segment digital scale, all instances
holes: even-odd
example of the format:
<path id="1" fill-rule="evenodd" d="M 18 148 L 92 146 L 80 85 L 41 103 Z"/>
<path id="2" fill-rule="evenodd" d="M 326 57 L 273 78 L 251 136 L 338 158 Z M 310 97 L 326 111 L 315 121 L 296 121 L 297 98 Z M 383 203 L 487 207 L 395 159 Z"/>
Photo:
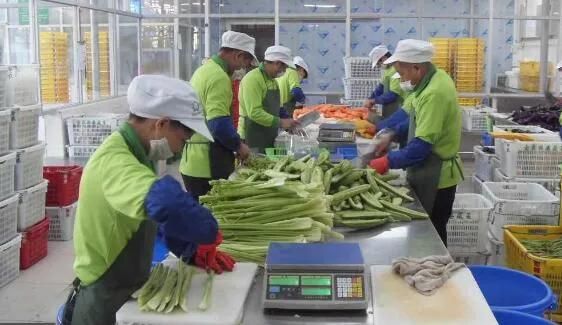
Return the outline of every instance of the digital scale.
<path id="1" fill-rule="evenodd" d="M 363 257 L 359 245 L 355 243 L 270 243 L 265 266 L 263 302 L 264 309 L 325 310 L 365 310 L 368 304 L 365 267 Z"/>
<path id="2" fill-rule="evenodd" d="M 332 154 L 336 153 L 338 148 L 356 149 L 355 134 L 355 127 L 353 124 L 345 123 L 338 123 L 334 124 L 324 123 L 320 125 L 318 139 L 319 143 L 319 147 L 326 149 Z"/>

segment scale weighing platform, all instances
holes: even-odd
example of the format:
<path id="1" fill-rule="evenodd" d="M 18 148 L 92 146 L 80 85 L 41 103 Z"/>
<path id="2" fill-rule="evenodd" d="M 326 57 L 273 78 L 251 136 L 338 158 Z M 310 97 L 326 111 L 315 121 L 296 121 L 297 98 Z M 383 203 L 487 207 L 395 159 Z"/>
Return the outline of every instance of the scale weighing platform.
<path id="1" fill-rule="evenodd" d="M 357 243 L 270 243 L 265 268 L 264 280 L 263 309 L 320 310 L 326 309 L 333 310 L 366 310 L 368 305 L 366 279 L 366 270 L 360 248 Z"/>

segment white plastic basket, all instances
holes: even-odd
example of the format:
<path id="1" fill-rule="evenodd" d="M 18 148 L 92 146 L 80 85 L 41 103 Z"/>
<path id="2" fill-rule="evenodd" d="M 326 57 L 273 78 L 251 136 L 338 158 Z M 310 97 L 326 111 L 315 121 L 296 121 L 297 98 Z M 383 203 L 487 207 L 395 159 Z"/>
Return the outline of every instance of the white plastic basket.
<path id="1" fill-rule="evenodd" d="M 493 181 L 498 182 L 505 182 L 528 183 L 535 183 L 541 185 L 551 193 L 554 194 L 560 190 L 560 178 L 551 179 L 529 178 L 510 178 L 504 175 L 500 169 L 495 169 Z"/>
<path id="2" fill-rule="evenodd" d="M 3 200 L 11 196 L 15 193 L 15 180 L 14 182 L 15 175 L 16 153 L 10 153 L 10 154 L 0 157 L 0 200 Z"/>
<path id="3" fill-rule="evenodd" d="M 508 177 L 541 178 L 556 178 L 560 176 L 560 170 L 559 165 L 562 164 L 562 142 L 544 142 L 514 141 L 502 139 L 497 139 L 496 143 L 500 143 L 500 145 L 496 145 L 496 154 L 500 160 L 502 172 Z"/>
<path id="4" fill-rule="evenodd" d="M 20 268 L 20 257 L 21 239 L 21 235 L 18 234 L 15 238 L 12 239 L 8 242 L 0 246 L 0 289 L 6 285 L 14 280 L 18 277 Z"/>
<path id="5" fill-rule="evenodd" d="M 0 202 L 0 245 L 5 243 L 13 238 L 17 235 L 17 216 L 18 198 L 18 194 Z"/>
<path id="6" fill-rule="evenodd" d="M 41 105 L 33 105 L 31 106 L 18 106 L 12 109 L 12 113 L 10 131 L 10 144 L 12 149 L 19 149 L 32 146 L 38 143 L 38 135 L 39 117 L 41 113 Z"/>
<path id="7" fill-rule="evenodd" d="M 69 145 L 74 146 L 99 146 L 113 131 L 117 130 L 121 123 L 125 120 L 125 116 L 121 115 L 114 116 L 102 116 L 80 117 L 70 118 L 66 120 L 66 122 L 68 133 Z"/>
<path id="8" fill-rule="evenodd" d="M 372 63 L 370 57 L 344 57 L 345 75 L 346 78 L 380 78 L 380 69 L 372 67 Z"/>
<path id="9" fill-rule="evenodd" d="M 366 99 L 349 99 L 341 98 L 340 100 L 341 104 L 350 106 L 351 107 L 363 107 L 364 101 Z"/>
<path id="10" fill-rule="evenodd" d="M 559 134 L 555 132 L 537 126 L 519 125 L 493 125 L 493 131 L 510 132 L 515 129 L 519 131 L 528 131 L 528 133 L 524 132 L 517 132 L 517 134 L 522 134 L 530 136 L 537 141 L 546 142 L 561 142 Z"/>
<path id="11" fill-rule="evenodd" d="M 486 251 L 487 235 L 488 229 L 487 222 L 493 205 L 486 198 L 479 194 L 466 193 L 468 194 L 456 194 L 451 216 L 447 225 L 447 247 L 452 251 L 459 253 L 478 253 Z"/>
<path id="12" fill-rule="evenodd" d="M 0 66 L 0 107 L 6 107 L 8 106 L 7 99 L 7 93 L 9 77 L 9 71 L 7 66 Z"/>
<path id="13" fill-rule="evenodd" d="M 464 130 L 472 132 L 479 131 L 486 131 L 487 127 L 486 118 L 487 114 L 497 112 L 496 109 L 490 107 L 484 106 L 478 106 L 474 107 L 462 107 L 462 126 Z"/>
<path id="14" fill-rule="evenodd" d="M 494 237 L 491 233 L 488 233 L 488 238 L 487 249 L 490 256 L 488 257 L 487 265 L 501 266 L 505 266 L 505 248 L 503 243 L 496 239 Z"/>
<path id="15" fill-rule="evenodd" d="M 482 186 L 484 181 L 478 178 L 478 176 L 474 175 L 473 174 L 472 179 L 473 192 L 477 194 L 482 194 Z"/>
<path id="16" fill-rule="evenodd" d="M 11 110 L 8 109 L 0 111 L 0 155 L 3 155 L 9 152 L 10 148 L 10 132 L 11 114 Z"/>
<path id="17" fill-rule="evenodd" d="M 501 242 L 503 242 L 503 225 L 557 225 L 559 221 L 559 200 L 554 195 L 538 184 L 530 183 L 485 182 L 483 185 L 483 194 L 494 206 L 488 221 L 491 234 Z"/>
<path id="18" fill-rule="evenodd" d="M 484 152 L 482 146 L 474 146 L 473 150 L 475 162 L 475 174 L 480 179 L 484 181 L 491 181 L 493 177 L 493 172 L 494 168 L 493 159 L 497 156 L 494 154 Z"/>
<path id="19" fill-rule="evenodd" d="M 488 256 L 484 254 L 479 253 L 471 254 L 467 254 L 457 253 L 453 251 L 449 251 L 454 261 L 459 263 L 463 263 L 467 265 L 485 265 L 487 261 Z"/>
<path id="20" fill-rule="evenodd" d="M 343 78 L 345 97 L 346 100 L 353 99 L 365 99 L 369 97 L 375 89 L 380 81 L 380 79 L 370 79 L 348 78 Z"/>
<path id="21" fill-rule="evenodd" d="M 46 195 L 48 183 L 47 181 L 43 181 L 42 183 L 28 189 L 19 192 L 18 221 L 18 231 L 22 231 L 35 224 L 45 218 L 45 209 Z"/>
<path id="22" fill-rule="evenodd" d="M 49 228 L 49 241 L 67 241 L 73 239 L 73 233 L 77 203 L 73 204 L 68 206 L 62 207 L 46 207 L 46 216 L 50 219 Z"/>
<path id="23" fill-rule="evenodd" d="M 39 69 L 39 65 L 18 65 L 18 66 L 9 66 L 9 80 L 7 90 L 7 106 L 22 105 L 20 106 L 35 105 L 39 103 L 38 89 L 37 85 L 40 77 Z"/>
<path id="24" fill-rule="evenodd" d="M 22 149 L 17 151 L 16 165 L 15 170 L 15 190 L 23 190 L 41 183 L 43 179 L 43 166 L 46 143 L 41 143 L 34 146 Z"/>
<path id="25" fill-rule="evenodd" d="M 68 151 L 69 157 L 73 158 L 82 159 L 89 159 L 93 154 L 98 147 L 99 146 L 68 146 Z"/>

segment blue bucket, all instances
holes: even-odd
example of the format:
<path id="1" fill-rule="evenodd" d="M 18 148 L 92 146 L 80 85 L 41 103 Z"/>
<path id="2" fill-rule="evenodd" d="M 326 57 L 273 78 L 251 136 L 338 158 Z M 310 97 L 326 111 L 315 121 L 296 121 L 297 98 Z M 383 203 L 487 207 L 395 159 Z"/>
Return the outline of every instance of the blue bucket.
<path id="1" fill-rule="evenodd" d="M 545 312 L 555 308 L 556 303 L 556 299 L 550 287 L 542 280 L 526 273 L 502 267 L 488 266 L 471 266 L 469 267 L 485 298 L 490 307 L 497 309 L 504 309 L 521 312 L 537 316 L 542 318 Z"/>
<path id="2" fill-rule="evenodd" d="M 500 325 L 554 325 L 556 324 L 543 318 L 528 314 L 511 310 L 503 309 L 492 309 L 494 315 L 499 324 Z"/>

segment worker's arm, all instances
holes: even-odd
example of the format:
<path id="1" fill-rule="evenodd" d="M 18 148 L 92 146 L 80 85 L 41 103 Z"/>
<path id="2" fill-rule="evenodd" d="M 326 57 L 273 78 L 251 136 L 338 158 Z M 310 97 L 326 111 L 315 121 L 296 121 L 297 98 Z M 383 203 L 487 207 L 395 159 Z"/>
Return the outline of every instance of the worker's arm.
<path id="1" fill-rule="evenodd" d="M 409 116 L 407 112 L 401 108 L 400 108 L 390 116 L 387 118 L 380 121 L 376 124 L 377 128 L 377 130 L 381 130 L 385 128 L 389 128 L 392 129 L 396 131 L 395 128 L 405 121 L 409 121 Z"/>
<path id="2" fill-rule="evenodd" d="M 384 85 L 381 83 L 378 84 L 378 85 L 372 93 L 369 99 L 375 99 L 376 96 L 379 96 L 383 94 L 384 90 Z"/>
<path id="3" fill-rule="evenodd" d="M 279 113 L 279 118 L 284 119 L 286 119 L 291 118 L 289 114 L 285 108 L 283 107 L 281 107 Z"/>
<path id="4" fill-rule="evenodd" d="M 378 96 L 375 95 L 373 99 L 374 99 L 377 104 L 387 104 L 395 102 L 399 97 L 399 95 L 391 91 L 388 91 Z"/>
<path id="5" fill-rule="evenodd" d="M 214 139 L 222 145 L 233 152 L 238 150 L 241 142 L 240 137 L 235 130 L 230 112 L 230 109 L 232 101 L 232 93 L 229 79 L 223 78 L 217 78 L 208 84 L 207 95 L 205 106 L 208 127 Z"/>
<path id="6" fill-rule="evenodd" d="M 274 116 L 266 112 L 262 102 L 264 98 L 266 90 L 264 85 L 261 85 L 257 80 L 251 79 L 249 80 L 244 78 L 240 88 L 241 97 L 244 102 L 246 117 L 259 124 L 265 127 L 278 127 L 281 119 L 277 116 Z"/>
<path id="7" fill-rule="evenodd" d="M 291 71 L 288 75 L 288 81 L 290 91 L 291 89 L 291 94 L 293 98 L 296 102 L 304 103 L 306 99 L 306 98 L 302 90 L 299 76 L 297 71 L 295 70 L 291 70 Z"/>
<path id="8" fill-rule="evenodd" d="M 414 166 L 424 161 L 428 157 L 431 152 L 431 144 L 425 141 L 418 138 L 415 138 L 408 142 L 406 147 L 400 150 L 391 151 L 388 153 L 389 167 L 392 169 L 400 169 L 409 167 Z"/>

